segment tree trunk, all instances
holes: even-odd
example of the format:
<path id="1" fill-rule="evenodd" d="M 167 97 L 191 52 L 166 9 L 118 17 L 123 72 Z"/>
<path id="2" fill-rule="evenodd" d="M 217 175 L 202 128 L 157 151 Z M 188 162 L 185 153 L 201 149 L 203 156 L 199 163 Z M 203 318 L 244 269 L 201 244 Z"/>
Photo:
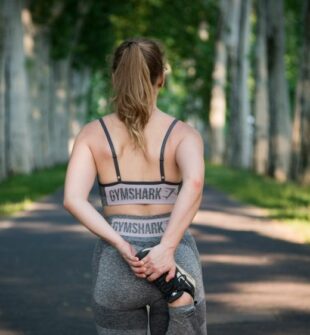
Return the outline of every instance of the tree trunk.
<path id="1" fill-rule="evenodd" d="M 92 6 L 92 2 L 79 1 L 78 6 L 79 17 L 75 24 L 73 38 L 68 42 L 70 51 L 68 57 L 59 61 L 52 62 L 52 76 L 51 74 L 53 97 L 51 103 L 51 119 L 50 117 L 51 128 L 50 139 L 51 137 L 53 163 L 63 163 L 67 162 L 72 146 L 72 138 L 70 139 L 72 132 L 76 135 L 78 130 L 85 119 L 86 107 L 79 108 L 78 106 L 72 106 L 77 102 L 71 99 L 70 100 L 70 95 L 74 96 L 78 90 L 78 95 L 82 94 L 87 88 L 89 78 L 86 69 L 84 74 L 86 78 L 80 77 L 83 82 L 76 83 L 72 76 L 77 76 L 76 72 L 71 67 L 74 55 L 74 50 L 77 46 L 82 27 L 87 14 Z M 82 116 L 78 115 L 82 112 Z M 75 119 L 76 116 L 79 120 Z M 71 94 L 71 89 L 73 90 Z"/>
<path id="2" fill-rule="evenodd" d="M 5 98 L 5 92 L 6 88 L 5 81 L 5 46 L 4 48 L 5 40 L 5 36 L 3 10 L 3 2 L 0 2 L 0 181 L 4 179 L 7 175 L 7 170 L 6 147 L 6 121 Z"/>
<path id="3" fill-rule="evenodd" d="M 254 150 L 253 160 L 254 170 L 259 174 L 266 174 L 268 169 L 269 132 L 269 117 L 268 94 L 268 82 L 267 65 L 266 42 L 266 0 L 257 0 L 257 29 L 256 42 L 255 59 L 256 63 L 255 84 L 256 82 L 255 91 L 254 109 L 255 121 Z"/>
<path id="4" fill-rule="evenodd" d="M 248 58 L 249 44 L 249 37 L 251 0 L 245 0 L 241 2 L 240 11 L 240 19 L 235 22 L 237 29 L 238 38 L 235 39 L 236 43 L 231 49 L 230 53 L 231 71 L 231 79 L 232 85 L 230 103 L 230 133 L 228 145 L 228 160 L 230 165 L 244 168 L 250 166 L 251 159 L 251 150 L 250 127 L 249 119 L 250 113 L 250 108 L 248 88 L 248 80 L 249 62 Z"/>
<path id="5" fill-rule="evenodd" d="M 228 25 L 227 16 L 230 11 L 230 9 L 226 1 L 222 0 L 220 2 L 220 19 L 218 33 L 218 37 L 215 46 L 215 58 L 213 74 L 212 73 L 213 85 L 211 95 L 209 120 L 210 128 L 210 161 L 213 163 L 223 163 L 225 146 L 225 139 L 224 130 L 226 114 L 226 77 L 227 55 L 225 40 L 226 38 Z"/>
<path id="6" fill-rule="evenodd" d="M 49 123 L 49 132 L 51 147 L 51 159 L 53 164 L 64 163 L 69 159 L 69 146 L 68 142 L 69 134 L 69 113 L 68 109 L 69 95 L 69 86 L 68 82 L 69 78 L 69 64 L 67 59 L 56 61 L 52 61 L 51 82 L 50 108 Z"/>
<path id="7" fill-rule="evenodd" d="M 267 9 L 267 41 L 268 63 L 269 87 L 270 127 L 269 167 L 269 173 L 280 181 L 285 181 L 288 177 L 290 163 L 291 143 L 291 126 L 289 100 L 287 82 L 285 76 L 284 54 L 285 42 L 284 21 L 283 4 L 282 0 L 276 1 L 266 1 Z"/>
<path id="8" fill-rule="evenodd" d="M 43 168 L 51 165 L 50 156 L 50 149 L 48 131 L 48 124 L 50 84 L 49 43 L 47 29 L 34 24 L 32 20 L 32 15 L 28 8 L 23 8 L 23 24 L 25 33 L 26 47 L 27 63 L 28 61 L 27 73 L 29 84 L 29 98 L 31 103 L 30 114 L 32 131 L 31 132 L 31 140 L 34 153 L 34 168 Z"/>
<path id="9" fill-rule="evenodd" d="M 85 123 L 86 119 L 88 106 L 87 99 L 90 86 L 90 73 L 89 69 L 83 68 L 85 69 L 74 70 L 73 68 L 70 72 L 70 86 L 69 109 L 69 152 L 70 154 L 73 147 L 74 141 L 78 133 L 82 127 Z"/>
<path id="10" fill-rule="evenodd" d="M 229 124 L 228 135 L 229 135 L 226 139 L 226 143 L 225 160 L 229 165 L 232 164 L 233 152 L 233 148 L 230 142 L 230 137 L 233 131 L 234 124 L 231 115 L 232 114 L 231 107 L 234 102 L 235 98 L 235 93 L 236 87 L 233 83 L 237 80 L 238 64 L 238 55 L 239 33 L 239 26 L 241 11 L 241 0 L 232 0 L 233 2 L 228 20 L 229 20 L 229 34 L 226 41 L 227 48 L 228 54 L 228 73 L 230 85 L 229 100 L 228 106 L 229 112 Z"/>
<path id="11" fill-rule="evenodd" d="M 297 179 L 303 183 L 310 184 L 310 93 L 309 95 L 310 89 L 310 0 L 305 0 L 304 19 L 304 23 L 303 42 L 300 60 L 299 76 L 296 94 L 296 101 L 294 115 L 294 121 L 292 137 L 292 144 L 293 148 L 292 153 L 292 174 L 293 178 Z"/>
<path id="12" fill-rule="evenodd" d="M 23 41 L 23 28 L 21 20 L 22 8 L 22 1 L 14 0 L 5 0 L 3 3 L 3 9 L 5 33 L 5 45 L 6 55 L 5 59 L 6 85 L 6 111 L 8 128 L 8 138 L 7 149 L 8 171 L 14 173 L 27 173 L 31 172 L 33 164 L 33 153 L 30 138 L 30 123 L 29 110 L 28 85 L 25 67 L 26 63 Z"/>

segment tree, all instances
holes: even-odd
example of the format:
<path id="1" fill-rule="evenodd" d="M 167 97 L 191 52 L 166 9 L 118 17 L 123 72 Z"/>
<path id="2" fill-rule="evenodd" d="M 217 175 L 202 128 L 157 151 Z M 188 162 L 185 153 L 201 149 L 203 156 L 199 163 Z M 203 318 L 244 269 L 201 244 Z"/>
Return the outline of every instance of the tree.
<path id="1" fill-rule="evenodd" d="M 231 80 L 230 112 L 229 123 L 228 154 L 228 160 L 231 165 L 237 167 L 250 167 L 251 158 L 251 150 L 250 127 L 249 120 L 250 112 L 250 108 L 248 86 L 249 56 L 248 58 L 249 44 L 249 37 L 251 0 L 243 0 L 239 8 L 241 13 L 236 13 L 234 21 L 235 31 L 235 35 L 233 38 L 234 44 L 231 44 L 230 52 Z"/>
<path id="2" fill-rule="evenodd" d="M 210 102 L 209 122 L 210 128 L 210 161 L 213 163 L 223 163 L 225 150 L 225 133 L 224 131 L 226 115 L 226 83 L 227 61 L 227 50 L 226 41 L 231 29 L 230 30 L 229 23 L 231 23 L 229 16 L 233 9 L 230 7 L 235 3 L 221 0 L 219 4 L 219 19 L 218 34 L 215 45 L 215 56 L 214 67 L 212 77 L 213 82 L 212 87 Z"/>
<path id="3" fill-rule="evenodd" d="M 5 124 L 8 124 L 6 146 L 8 171 L 12 173 L 28 173 L 32 170 L 33 164 L 33 152 L 31 144 L 30 131 L 29 104 L 29 98 L 28 84 L 25 66 L 25 54 L 23 44 L 23 28 L 21 20 L 22 10 L 23 6 L 22 1 L 16 0 L 3 1 L 3 18 L 5 57 L 4 59 L 6 87 L 5 94 L 6 105 L 5 106 Z"/>
<path id="4" fill-rule="evenodd" d="M 257 21 L 255 57 L 255 63 L 256 67 L 255 76 L 255 91 L 254 104 L 255 126 L 253 160 L 253 166 L 255 171 L 259 174 L 266 174 L 268 170 L 268 160 L 269 138 L 269 117 L 268 94 L 268 78 L 266 44 L 266 0 L 257 0 L 257 9 L 256 13 Z"/>
<path id="5" fill-rule="evenodd" d="M 29 88 L 28 95 L 30 106 L 30 113 L 31 131 L 29 135 L 34 153 L 33 158 L 33 168 L 43 168 L 52 165 L 51 154 L 51 147 L 53 144 L 50 140 L 50 127 L 49 118 L 51 117 L 50 104 L 51 84 L 50 51 L 49 32 L 47 28 L 42 25 L 35 24 L 32 18 L 32 14 L 27 5 L 23 9 L 22 21 L 24 30 L 24 36 L 23 38 L 26 42 L 24 47 L 26 56 L 26 64 L 25 69 Z"/>
<path id="6" fill-rule="evenodd" d="M 309 95 L 310 89 L 310 0 L 306 0 L 304 4 L 303 33 L 303 41 L 300 56 L 299 76 L 296 93 L 296 97 L 294 113 L 294 119 L 292 137 L 292 177 L 299 180 L 304 183 L 310 184 L 310 93 Z"/>
<path id="7" fill-rule="evenodd" d="M 268 56 L 269 96 L 270 137 L 269 156 L 269 174 L 273 176 L 280 181 L 285 181 L 288 177 L 290 163 L 291 147 L 291 125 L 288 89 L 285 73 L 284 55 L 285 43 L 284 18 L 283 7 L 283 0 L 276 1 L 266 1 L 267 15 L 267 52 Z"/>
<path id="8" fill-rule="evenodd" d="M 5 83 L 5 54 L 4 37 L 5 33 L 4 28 L 4 19 L 3 12 L 4 6 L 3 2 L 0 2 L 0 180 L 4 179 L 7 175 L 7 169 L 6 140 L 6 122 L 5 99 L 5 92 L 6 88 Z"/>

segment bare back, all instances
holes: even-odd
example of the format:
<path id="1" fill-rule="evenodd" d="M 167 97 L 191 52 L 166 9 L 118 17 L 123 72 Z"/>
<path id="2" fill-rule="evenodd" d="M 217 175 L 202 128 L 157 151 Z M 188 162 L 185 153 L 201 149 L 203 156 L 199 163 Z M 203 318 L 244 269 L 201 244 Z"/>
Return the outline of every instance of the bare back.
<path id="1" fill-rule="evenodd" d="M 144 131 L 146 142 L 146 156 L 144 156 L 141 150 L 134 150 L 132 142 L 125 126 L 114 113 L 104 117 L 105 123 L 109 131 L 116 152 L 121 176 L 123 181 L 160 181 L 160 171 L 159 164 L 160 150 L 164 136 L 173 118 L 167 114 L 158 111 L 153 114 Z M 89 141 L 89 145 L 93 155 L 97 169 L 98 180 L 103 183 L 109 183 L 116 182 L 117 178 L 113 161 L 112 153 L 107 139 L 97 119 L 89 124 L 93 129 Z M 179 168 L 177 164 L 175 154 L 178 144 L 188 130 L 188 126 L 182 122 L 178 122 L 169 136 L 165 147 L 164 160 L 164 165 L 166 180 L 172 182 L 180 182 L 182 178 Z M 120 214 L 145 215 L 153 215 L 170 212 L 174 205 L 172 204 L 129 204 L 131 205 L 104 206 L 104 215 Z"/>

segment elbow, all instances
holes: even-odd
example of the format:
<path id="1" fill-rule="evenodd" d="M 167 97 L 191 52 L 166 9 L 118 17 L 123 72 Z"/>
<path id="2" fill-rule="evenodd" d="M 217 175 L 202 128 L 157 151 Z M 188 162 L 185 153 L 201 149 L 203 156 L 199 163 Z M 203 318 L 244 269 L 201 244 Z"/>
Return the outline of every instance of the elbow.
<path id="1" fill-rule="evenodd" d="M 195 190 L 196 193 L 201 194 L 203 193 L 204 183 L 204 178 L 200 176 L 196 176 L 198 177 L 190 177 L 188 180 L 189 184 L 190 184 L 192 189 Z"/>
<path id="2" fill-rule="evenodd" d="M 67 195 L 67 197 L 64 197 L 63 202 L 63 208 L 70 212 L 75 208 L 79 208 L 86 200 L 83 198 L 74 196 L 70 196 L 70 199 Z"/>
<path id="3" fill-rule="evenodd" d="M 204 178 L 195 178 L 192 180 L 193 186 L 194 188 L 198 190 L 201 190 L 202 192 L 204 185 Z"/>
<path id="4" fill-rule="evenodd" d="M 63 208 L 67 210 L 68 211 L 69 211 L 72 205 L 71 206 L 71 202 L 70 200 L 65 198 L 63 201 Z"/>

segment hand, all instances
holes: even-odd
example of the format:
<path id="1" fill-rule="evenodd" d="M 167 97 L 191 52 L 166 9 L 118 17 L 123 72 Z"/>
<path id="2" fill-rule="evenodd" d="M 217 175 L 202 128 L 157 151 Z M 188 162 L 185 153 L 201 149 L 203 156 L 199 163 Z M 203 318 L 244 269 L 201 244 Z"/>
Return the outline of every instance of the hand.
<path id="1" fill-rule="evenodd" d="M 147 281 L 152 281 L 158 278 L 164 273 L 168 272 L 168 273 L 165 279 L 168 283 L 175 275 L 176 266 L 174 258 L 174 252 L 172 249 L 168 248 L 162 244 L 158 244 L 143 258 L 145 271 L 144 273 L 147 277 Z"/>
<path id="2" fill-rule="evenodd" d="M 146 276 L 143 271 L 147 270 L 142 266 L 144 265 L 144 261 L 140 260 L 135 255 L 137 252 L 133 246 L 131 244 L 124 240 L 120 245 L 116 246 L 121 255 L 124 259 L 129 265 L 136 276 L 142 278 L 146 278 Z"/>

